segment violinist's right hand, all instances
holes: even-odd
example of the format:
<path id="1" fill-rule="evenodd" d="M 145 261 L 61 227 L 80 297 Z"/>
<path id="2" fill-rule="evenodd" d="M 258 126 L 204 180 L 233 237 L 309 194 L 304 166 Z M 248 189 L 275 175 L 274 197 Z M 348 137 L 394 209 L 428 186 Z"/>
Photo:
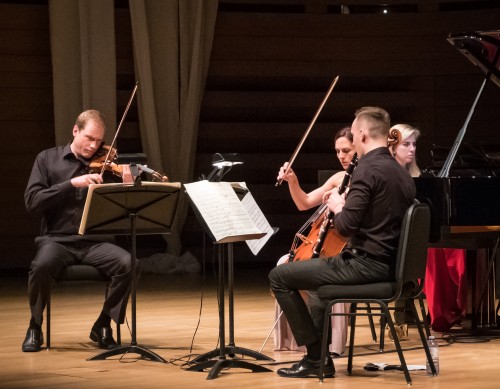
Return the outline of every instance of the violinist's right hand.
<path id="1" fill-rule="evenodd" d="M 285 164 L 280 168 L 277 179 L 278 181 L 282 181 L 283 180 L 289 182 L 298 180 L 295 174 L 291 168 L 286 172 L 287 167 L 289 166 L 289 162 L 285 162 Z"/>
<path id="2" fill-rule="evenodd" d="M 96 173 L 92 173 L 90 174 L 86 174 L 81 176 L 75 177 L 71 179 L 71 184 L 75 187 L 87 187 L 91 184 L 99 184 L 103 183 L 103 180 L 101 175 Z"/>

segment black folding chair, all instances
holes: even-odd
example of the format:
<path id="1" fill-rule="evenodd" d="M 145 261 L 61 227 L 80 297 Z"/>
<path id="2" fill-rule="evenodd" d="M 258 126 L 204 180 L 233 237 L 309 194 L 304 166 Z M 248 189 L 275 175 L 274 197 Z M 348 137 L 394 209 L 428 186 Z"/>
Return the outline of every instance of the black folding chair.
<path id="1" fill-rule="evenodd" d="M 326 302 L 325 317 L 322 344 L 322 360 L 325 360 L 327 347 L 330 318 L 331 315 L 349 316 L 351 328 L 347 371 L 351 374 L 353 357 L 356 316 L 380 316 L 382 321 L 388 325 L 394 342 L 407 383 L 411 385 L 411 379 L 399 340 L 397 336 L 388 305 L 398 299 L 416 298 L 422 292 L 418 281 L 424 279 L 427 259 L 427 252 L 430 224 L 430 211 L 427 205 L 416 202 L 406 211 L 402 225 L 397 256 L 395 281 L 355 285 L 326 285 L 319 288 L 318 293 L 319 297 Z M 416 320 L 419 335 L 432 371 L 436 376 L 436 370 L 432 360 L 421 320 Z M 331 307 L 338 303 L 351 303 L 351 312 L 340 314 L 332 314 Z M 319 375 L 321 383 L 324 378 L 324 365 L 321 364 Z M 411 304 L 412 314 L 417 318 L 417 312 L 414 304 Z M 367 304 L 371 311 L 363 307 L 358 307 L 358 304 Z"/>

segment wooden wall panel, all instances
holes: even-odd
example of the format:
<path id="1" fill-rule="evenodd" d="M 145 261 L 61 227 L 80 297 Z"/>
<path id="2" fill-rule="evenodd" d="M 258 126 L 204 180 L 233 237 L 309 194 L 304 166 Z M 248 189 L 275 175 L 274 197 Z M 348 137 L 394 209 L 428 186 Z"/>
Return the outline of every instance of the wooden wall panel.
<path id="1" fill-rule="evenodd" d="M 307 219 L 309 212 L 297 212 L 285 185 L 274 187 L 278 169 L 290 156 L 306 129 L 334 76 L 340 75 L 340 80 L 297 159 L 295 168 L 305 189 L 310 190 L 316 186 L 318 169 L 341 169 L 331 150 L 331 141 L 335 131 L 352 121 L 354 110 L 364 105 L 382 105 L 390 112 L 394 122 L 409 122 L 418 126 L 422 132 L 418 153 L 421 166 L 428 164 L 432 144 L 450 144 L 462 126 L 484 76 L 445 40 L 450 32 L 499 29 L 500 7 L 493 2 L 473 2 L 466 0 L 406 0 L 385 2 L 399 5 L 399 9 L 386 15 L 369 12 L 367 5 L 380 3 L 372 0 L 221 0 L 205 94 L 202 106 L 194 180 L 210 172 L 211 155 L 216 152 L 239 152 L 246 163 L 227 174 L 226 180 L 245 180 L 272 225 L 281 228 L 258 257 L 253 257 L 244 245 L 236 245 L 236 260 L 273 265 L 279 256 L 287 251 L 295 232 Z M 47 1 L 5 2 L 0 1 L 0 156 L 11 163 L 0 166 L 2 192 L 0 234 L 0 268 L 27 267 L 33 255 L 32 242 L 39 225 L 24 212 L 23 193 L 35 154 L 54 144 L 53 126 L 52 76 Z M 135 80 L 132 53 L 130 17 L 126 2 L 117 1 L 116 16 L 118 116 L 122 113 Z M 500 119 L 500 89 L 490 84 L 485 89 L 469 127 L 465 142 L 497 144 Z M 122 152 L 141 152 L 140 133 L 136 108 L 132 107 L 121 133 L 118 149 Z M 191 213 L 183 237 L 185 247 L 199 256 L 202 242 L 199 224 Z M 340 5 L 350 6 L 351 14 L 339 14 Z"/>
<path id="2" fill-rule="evenodd" d="M 274 188 L 277 171 L 282 163 L 288 160 L 334 76 L 340 75 L 339 82 L 295 164 L 302 184 L 309 190 L 315 187 L 318 169 L 332 169 L 339 168 L 330 149 L 332 133 L 352 120 L 355 109 L 365 105 L 381 105 L 389 111 L 394 122 L 408 122 L 418 126 L 422 132 L 418 154 L 421 167 L 429 164 L 432 144 L 451 144 L 462 125 L 483 79 L 481 72 L 467 61 L 446 39 L 449 33 L 467 31 L 497 29 L 500 16 L 500 8 L 449 12 L 441 11 L 452 2 L 415 1 L 393 2 L 417 5 L 418 11 L 383 15 L 361 13 L 347 15 L 327 13 L 330 5 L 363 5 L 377 3 L 368 1 L 222 1 L 234 7 L 222 7 L 217 19 L 216 32 L 200 125 L 197 171 L 207 172 L 211 152 L 238 152 L 250 160 L 233 172 L 231 177 L 260 185 L 254 196 L 266 214 L 281 230 L 268 244 L 281 247 L 281 252 L 285 253 L 296 231 L 302 224 L 291 225 L 297 212 L 290 200 L 287 187 Z M 465 141 L 488 143 L 498 133 L 500 92 L 495 85 L 485 89 Z M 260 257 L 248 260 L 274 263 L 280 251 L 269 248 Z M 263 5 L 290 5 L 288 11 L 279 12 L 279 7 L 261 7 L 261 12 L 251 12 L 248 3 Z M 304 5 L 304 12 L 293 13 L 298 9 L 297 5 Z M 308 218 L 302 212 L 303 222 Z M 238 13 L 238 4 L 243 11 Z"/>
<path id="3" fill-rule="evenodd" d="M 48 8 L 46 4 L 5 4 L 0 2 L 0 137 L 0 157 L 3 162 L 0 168 L 0 189 L 2 196 L 0 203 L 0 212 L 2 219 L 0 226 L 0 268 L 27 268 L 34 253 L 33 239 L 39 228 L 38 222 L 28 215 L 25 209 L 23 195 L 35 156 L 40 151 L 54 144 L 53 117 L 52 81 L 48 24 Z"/>

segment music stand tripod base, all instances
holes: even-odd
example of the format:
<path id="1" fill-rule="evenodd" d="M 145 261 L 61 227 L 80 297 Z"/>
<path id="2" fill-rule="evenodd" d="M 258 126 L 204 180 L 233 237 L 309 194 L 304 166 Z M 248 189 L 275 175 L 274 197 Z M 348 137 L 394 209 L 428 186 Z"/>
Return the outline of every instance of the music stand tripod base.
<path id="1" fill-rule="evenodd" d="M 225 348 L 225 353 L 233 358 L 237 355 L 245 355 L 255 359 L 256 360 L 261 360 L 274 361 L 274 359 L 267 356 L 259 352 L 249 349 L 231 345 L 227 345 Z M 210 360 L 220 355 L 220 349 L 218 348 L 198 356 L 192 362 L 202 362 Z"/>
<path id="2" fill-rule="evenodd" d="M 233 368 L 242 368 L 251 370 L 253 372 L 272 372 L 272 370 L 263 366 L 258 365 L 247 362 L 242 360 L 234 359 L 228 359 L 221 357 L 198 363 L 185 370 L 190 371 L 196 371 L 201 372 L 207 369 L 211 369 L 207 377 L 207 380 L 216 379 L 222 369 Z"/>
<path id="3" fill-rule="evenodd" d="M 112 356 L 124 354 L 129 354 L 133 353 L 141 355 L 142 359 L 146 359 L 157 362 L 168 363 L 165 359 L 160 356 L 152 351 L 137 345 L 130 345 L 128 346 L 122 346 L 107 350 L 101 353 L 87 359 L 88 361 L 99 360 L 104 360 Z"/>

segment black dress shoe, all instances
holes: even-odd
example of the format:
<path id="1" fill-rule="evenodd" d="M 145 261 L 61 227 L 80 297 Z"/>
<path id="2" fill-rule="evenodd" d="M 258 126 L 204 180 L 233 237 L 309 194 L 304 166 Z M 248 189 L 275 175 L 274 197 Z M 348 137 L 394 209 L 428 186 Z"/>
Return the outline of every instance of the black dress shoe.
<path id="1" fill-rule="evenodd" d="M 44 342 L 43 335 L 41 330 L 30 328 L 28 328 L 25 339 L 22 345 L 22 352 L 37 352 L 41 350 L 41 347 Z"/>
<path id="2" fill-rule="evenodd" d="M 277 370 L 277 374 L 283 377 L 297 378 L 310 377 L 319 377 L 320 361 L 310 361 L 306 355 L 300 362 L 293 364 L 291 368 L 282 368 Z M 327 357 L 324 368 L 324 377 L 334 377 L 335 371 L 333 361 L 330 357 Z"/>
<path id="3" fill-rule="evenodd" d="M 117 344 L 114 339 L 112 335 L 112 329 L 108 326 L 104 327 L 100 327 L 94 324 L 91 330 L 90 335 L 91 340 L 98 343 L 98 347 L 102 349 L 111 349 L 117 347 Z"/>

